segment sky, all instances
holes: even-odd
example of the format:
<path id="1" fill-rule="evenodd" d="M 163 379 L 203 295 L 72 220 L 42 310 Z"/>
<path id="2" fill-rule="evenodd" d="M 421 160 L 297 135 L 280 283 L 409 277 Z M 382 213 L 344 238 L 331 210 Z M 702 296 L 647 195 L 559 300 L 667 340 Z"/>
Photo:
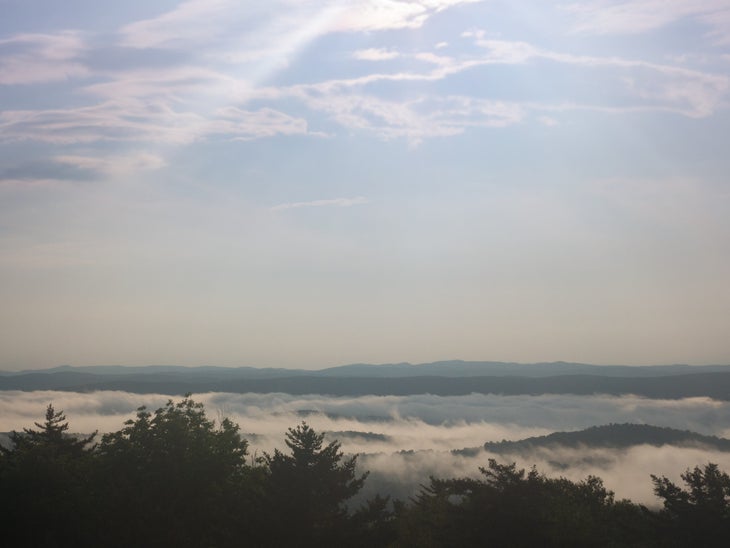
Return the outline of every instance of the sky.
<path id="1" fill-rule="evenodd" d="M 0 0 L 0 370 L 15 370 L 72 364 L 273 366 L 315 368 L 354 362 L 423 362 L 444 359 L 527 361 L 561 360 L 608 364 L 730 364 L 730 203 L 728 137 L 730 133 L 730 0 L 509 0 L 186 0 L 103 2 L 96 0 Z"/>

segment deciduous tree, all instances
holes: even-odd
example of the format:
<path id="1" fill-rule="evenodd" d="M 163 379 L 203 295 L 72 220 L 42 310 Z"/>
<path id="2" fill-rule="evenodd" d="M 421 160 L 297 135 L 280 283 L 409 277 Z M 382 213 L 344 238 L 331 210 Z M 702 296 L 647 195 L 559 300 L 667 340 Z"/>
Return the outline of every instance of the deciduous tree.
<path id="1" fill-rule="evenodd" d="M 98 449 L 100 464 L 99 479 L 110 493 L 107 515 L 116 532 L 108 541 L 117 545 L 176 546 L 229 545 L 241 521 L 247 519 L 239 504 L 249 470 L 246 464 L 247 442 L 240 437 L 238 425 L 225 418 L 218 424 L 207 418 L 203 405 L 193 401 L 189 394 L 179 402 L 168 401 L 166 405 L 151 413 L 143 407 L 138 410 L 135 419 L 127 421 L 121 430 L 104 436 Z"/>
<path id="2" fill-rule="evenodd" d="M 667 523 L 669 535 L 666 540 L 668 544 L 703 546 L 709 547 L 718 546 L 726 546 L 730 537 L 730 476 L 719 469 L 717 464 L 709 463 L 702 468 L 698 466 L 683 473 L 681 477 L 686 487 L 682 488 L 665 477 L 651 476 L 656 495 L 663 499 L 663 517 Z"/>

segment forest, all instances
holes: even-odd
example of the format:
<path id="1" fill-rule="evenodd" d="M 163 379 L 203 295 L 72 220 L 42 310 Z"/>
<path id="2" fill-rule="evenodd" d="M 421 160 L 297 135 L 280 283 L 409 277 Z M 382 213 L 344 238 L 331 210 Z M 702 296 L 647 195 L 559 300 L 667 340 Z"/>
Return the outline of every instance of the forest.
<path id="1" fill-rule="evenodd" d="M 357 472 L 357 455 L 344 455 L 338 441 L 325 442 L 325 435 L 303 422 L 285 432 L 285 449 L 262 453 L 248 445 L 237 424 L 225 418 L 215 421 L 207 416 L 205 407 L 188 395 L 152 411 L 142 407 L 120 430 L 103 434 L 71 435 L 66 415 L 49 404 L 43 420 L 10 435 L 11 445 L 0 450 L 0 525 L 5 546 L 61 547 L 70 546 L 228 547 L 237 546 L 402 546 L 425 547 L 460 546 L 607 546 L 725 546 L 730 532 L 730 476 L 713 463 L 703 463 L 685 471 L 680 485 L 663 476 L 649 476 L 660 505 L 653 509 L 627 500 L 617 500 L 599 477 L 591 476 L 577 482 L 488 458 L 477 477 L 424 478 L 418 495 L 399 501 L 384 492 L 356 505 L 350 502 L 366 483 L 368 474 Z"/>

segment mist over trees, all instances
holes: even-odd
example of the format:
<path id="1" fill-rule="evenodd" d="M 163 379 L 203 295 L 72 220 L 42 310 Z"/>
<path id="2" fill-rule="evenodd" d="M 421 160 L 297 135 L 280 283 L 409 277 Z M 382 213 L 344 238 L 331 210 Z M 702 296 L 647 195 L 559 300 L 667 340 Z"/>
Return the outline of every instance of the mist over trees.
<path id="1" fill-rule="evenodd" d="M 188 395 L 176 403 L 172 401 L 152 412 L 143 407 L 120 430 L 106 434 L 95 444 L 96 435 L 81 437 L 70 435 L 66 416 L 49 404 L 43 422 L 11 434 L 11 446 L 0 451 L 0 514 L 3 543 L 9 546 L 212 546 L 631 546 L 724 546 L 730 532 L 730 477 L 712 463 L 684 472 L 681 486 L 662 476 L 649 478 L 664 507 L 652 510 L 627 500 L 616 500 L 599 477 L 591 476 L 577 483 L 564 478 L 549 478 L 534 468 L 527 470 L 489 459 L 478 478 L 424 478 L 420 493 L 408 500 L 393 500 L 384 492 L 357 505 L 350 503 L 367 481 L 367 473 L 357 474 L 357 456 L 344 456 L 339 441 L 328 441 L 305 422 L 288 429 L 284 441 L 286 449 L 260 454 L 251 448 L 231 419 L 210 420 L 203 406 Z"/>

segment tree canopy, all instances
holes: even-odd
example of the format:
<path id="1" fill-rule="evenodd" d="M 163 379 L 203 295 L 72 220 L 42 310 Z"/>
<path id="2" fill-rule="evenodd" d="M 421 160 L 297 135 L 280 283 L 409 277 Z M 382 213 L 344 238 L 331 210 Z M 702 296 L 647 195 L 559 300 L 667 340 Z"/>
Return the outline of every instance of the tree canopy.
<path id="1" fill-rule="evenodd" d="M 546 476 L 534 468 L 527 470 L 491 459 L 476 478 L 431 478 L 412 499 L 403 502 L 379 495 L 356 508 L 351 502 L 367 480 L 367 472 L 357 471 L 357 455 L 345 455 L 338 440 L 326 444 L 324 436 L 305 422 L 287 430 L 282 449 L 253 460 L 248 457 L 248 442 L 241 436 L 239 426 L 228 419 L 210 420 L 203 406 L 188 395 L 178 402 L 170 401 L 152 413 L 143 407 L 117 431 L 105 434 L 96 445 L 94 435 L 72 436 L 65 414 L 48 405 L 44 421 L 11 435 L 12 447 L 0 450 L 0 525 L 7 545 L 40 547 L 73 546 L 227 547 L 240 546 L 464 547 L 473 546 L 545 547 L 598 546 L 724 546 L 730 532 L 730 477 L 713 463 L 684 472 L 681 487 L 664 477 L 650 476 L 663 508 L 655 511 L 615 497 L 594 475 L 578 482 Z"/>
<path id="2" fill-rule="evenodd" d="M 294 428 L 289 428 L 286 434 L 285 443 L 289 450 L 289 455 L 276 449 L 273 455 L 265 453 L 262 460 L 267 469 L 268 493 L 273 515 L 281 526 L 274 528 L 281 533 L 280 541 L 288 546 L 343 542 L 347 535 L 347 530 L 340 526 L 345 524 L 346 510 L 345 503 L 362 488 L 367 474 L 358 477 L 356 473 L 356 456 L 345 458 L 341 450 L 341 444 L 336 440 L 324 446 L 324 434 L 315 432 L 305 421 Z"/>
<path id="3" fill-rule="evenodd" d="M 115 545 L 136 545 L 138 531 L 124 525 L 134 523 L 144 531 L 149 546 L 199 546 L 222 543 L 227 521 L 234 518 L 232 502 L 246 472 L 247 441 L 241 438 L 238 425 L 225 418 L 218 425 L 207 417 L 204 407 L 188 395 L 179 402 L 170 401 L 152 413 L 143 407 L 137 410 L 136 418 L 128 420 L 121 430 L 104 435 L 98 449 L 98 484 L 121 495 L 104 500 L 108 521 L 116 521 L 123 534 L 114 539 Z"/>
<path id="4" fill-rule="evenodd" d="M 665 521 L 669 532 L 667 545 L 685 545 L 692 542 L 699 546 L 726 546 L 730 535 L 730 477 L 715 464 L 709 463 L 703 467 L 697 466 L 693 469 L 686 471 L 680 476 L 686 487 L 682 488 L 665 477 L 651 476 L 656 495 L 663 500 L 663 508 L 662 517 Z"/>
<path id="5" fill-rule="evenodd" d="M 0 448 L 0 489 L 2 504 L 0 513 L 10 526 L 3 529 L 12 546 L 62 546 L 71 544 L 84 545 L 89 542 L 88 525 L 83 517 L 90 505 L 88 475 L 91 465 L 93 442 L 96 432 L 88 436 L 78 437 L 68 434 L 69 425 L 63 412 L 56 411 L 51 403 L 46 408 L 44 423 L 34 422 L 37 429 L 25 428 L 20 432 L 14 431 L 10 434 L 11 448 Z"/>

